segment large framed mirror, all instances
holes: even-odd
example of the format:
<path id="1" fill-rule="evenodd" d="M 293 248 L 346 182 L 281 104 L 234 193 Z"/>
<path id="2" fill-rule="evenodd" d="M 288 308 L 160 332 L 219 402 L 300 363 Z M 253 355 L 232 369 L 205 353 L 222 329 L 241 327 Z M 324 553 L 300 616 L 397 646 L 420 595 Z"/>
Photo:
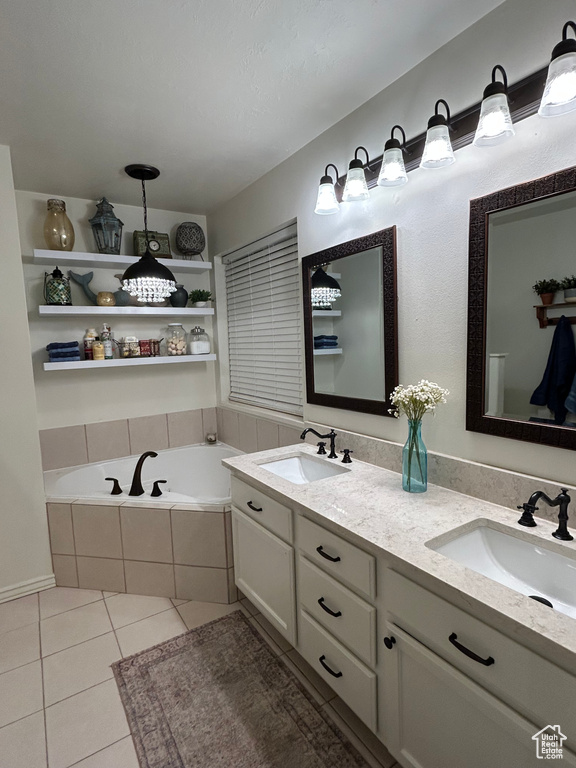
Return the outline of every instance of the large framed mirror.
<path id="1" fill-rule="evenodd" d="M 554 286 L 536 286 L 541 281 L 569 282 L 576 273 L 576 247 L 574 237 L 574 222 L 576 218 L 576 166 L 472 201 L 470 207 L 468 343 L 467 374 L 467 430 L 569 449 L 576 450 L 576 356 L 574 338 L 576 327 L 576 293 Z M 549 288 L 553 296 L 541 296 L 534 291 Z"/>
<path id="2" fill-rule="evenodd" d="M 305 257 L 302 261 L 303 281 L 307 402 L 331 407 L 389 416 L 391 392 L 398 383 L 396 247 L 396 228 L 393 227 L 343 243 Z"/>

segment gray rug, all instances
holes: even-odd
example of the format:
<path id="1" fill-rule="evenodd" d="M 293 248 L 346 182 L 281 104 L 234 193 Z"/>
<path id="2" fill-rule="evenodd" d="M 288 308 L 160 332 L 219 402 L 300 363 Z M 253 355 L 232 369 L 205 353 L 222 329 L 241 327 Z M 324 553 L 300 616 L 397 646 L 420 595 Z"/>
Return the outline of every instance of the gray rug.
<path id="1" fill-rule="evenodd" d="M 142 768 L 367 768 L 366 762 L 270 649 L 241 613 L 238 611 L 114 664 L 113 669 Z"/>

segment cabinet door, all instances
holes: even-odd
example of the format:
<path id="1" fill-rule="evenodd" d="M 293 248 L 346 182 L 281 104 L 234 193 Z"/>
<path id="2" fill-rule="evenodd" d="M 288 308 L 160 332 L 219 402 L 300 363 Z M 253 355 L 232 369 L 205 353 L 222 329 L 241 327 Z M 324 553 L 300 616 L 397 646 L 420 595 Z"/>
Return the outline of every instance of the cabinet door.
<path id="1" fill-rule="evenodd" d="M 236 584 L 276 628 L 292 645 L 296 644 L 294 549 L 240 511 L 233 508 L 232 513 L 235 578 Z"/>
<path id="2" fill-rule="evenodd" d="M 381 733 L 387 746 L 401 764 L 409 768 L 485 768 L 489 766 L 505 766 L 509 768 L 536 768 L 543 763 L 536 757 L 536 742 L 531 738 L 549 723 L 533 724 L 526 720 L 394 625 L 389 624 L 387 636 L 396 639 L 390 651 L 383 648 L 384 673 L 381 677 L 380 701 L 381 705 Z M 564 749 L 563 765 L 575 766 L 574 757 Z"/>

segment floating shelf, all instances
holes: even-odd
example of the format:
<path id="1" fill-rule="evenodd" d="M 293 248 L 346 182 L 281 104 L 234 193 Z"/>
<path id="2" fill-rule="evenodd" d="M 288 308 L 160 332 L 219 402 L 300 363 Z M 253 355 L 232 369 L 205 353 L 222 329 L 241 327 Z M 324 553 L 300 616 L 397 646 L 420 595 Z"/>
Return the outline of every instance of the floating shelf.
<path id="1" fill-rule="evenodd" d="M 163 356 L 144 358 L 132 358 L 108 360 L 59 362 L 55 363 L 43 363 L 44 371 L 88 369 L 97 369 L 148 365 L 171 364 L 216 361 L 216 354 L 206 354 L 204 355 Z"/>
<path id="2" fill-rule="evenodd" d="M 179 317 L 198 316 L 210 316 L 214 314 L 214 308 L 185 308 L 163 307 L 135 307 L 131 306 L 125 307 L 73 306 L 44 305 L 38 307 L 39 315 L 44 316 L 61 316 L 71 317 L 88 316 L 92 317 L 101 316 L 165 316 Z"/>
<path id="3" fill-rule="evenodd" d="M 326 349 L 314 349 L 313 352 L 314 356 L 337 355 L 343 354 L 342 348 L 328 348 Z"/>
<path id="4" fill-rule="evenodd" d="M 327 318 L 334 317 L 341 317 L 342 315 L 341 310 L 312 310 L 312 318 L 319 318 L 323 317 Z"/>
<path id="5" fill-rule="evenodd" d="M 58 251 L 42 249 L 34 249 L 33 260 L 34 264 L 64 267 L 82 267 L 91 269 L 98 268 L 116 268 L 125 269 L 137 261 L 138 257 L 133 256 L 92 253 Z M 200 272 L 212 270 L 212 262 L 180 259 L 168 259 L 158 258 L 159 262 L 167 266 L 173 272 Z"/>
<path id="6" fill-rule="evenodd" d="M 548 310 L 553 309 L 565 308 L 568 307 L 576 311 L 576 302 L 566 302 L 562 303 L 558 303 L 549 305 L 533 305 L 536 310 L 536 315 L 539 322 L 539 326 L 541 329 L 549 326 L 553 326 L 558 324 L 560 318 L 558 317 L 548 318 L 547 314 Z M 576 315 L 567 318 L 571 324 L 576 325 Z"/>

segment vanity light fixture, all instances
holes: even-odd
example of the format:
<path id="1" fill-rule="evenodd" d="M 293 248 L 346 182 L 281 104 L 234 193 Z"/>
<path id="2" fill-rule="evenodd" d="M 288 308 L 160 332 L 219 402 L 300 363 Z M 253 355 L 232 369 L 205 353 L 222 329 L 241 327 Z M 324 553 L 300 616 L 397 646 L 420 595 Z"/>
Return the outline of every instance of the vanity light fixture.
<path id="1" fill-rule="evenodd" d="M 450 110 L 446 101 L 440 98 L 435 105 L 435 114 L 429 119 L 427 130 L 425 145 L 420 164 L 420 168 L 427 168 L 432 169 L 444 167 L 454 163 L 455 159 L 449 135 L 450 117 Z M 438 112 L 439 104 L 443 104 L 446 110 L 446 117 Z"/>
<path id="2" fill-rule="evenodd" d="M 473 143 L 476 146 L 494 146 L 515 135 L 507 97 L 508 84 L 506 72 L 500 64 L 493 67 L 491 83 L 484 89 L 479 120 Z M 502 76 L 502 82 L 495 80 L 498 70 Z"/>
<path id="3" fill-rule="evenodd" d="M 321 266 L 312 274 L 311 281 L 311 303 L 313 309 L 330 310 L 333 302 L 341 296 L 341 291 L 340 286 L 336 279 L 325 272 L 324 268 Z"/>
<path id="4" fill-rule="evenodd" d="M 335 191 L 335 184 L 332 178 L 328 173 L 330 167 L 334 168 L 336 175 L 336 184 L 339 177 L 338 168 L 333 164 L 329 163 L 325 169 L 325 173 L 321 178 L 318 191 L 316 206 L 314 212 L 320 215 L 331 215 L 339 212 L 339 205 Z"/>
<path id="5" fill-rule="evenodd" d="M 140 302 L 161 302 L 170 296 L 176 289 L 176 282 L 174 276 L 170 270 L 155 259 L 150 250 L 150 241 L 148 229 L 145 181 L 156 179 L 160 173 L 158 169 L 151 166 L 139 164 L 133 164 L 125 167 L 125 171 L 130 177 L 141 181 L 142 189 L 142 201 L 144 213 L 144 227 L 146 243 L 146 249 L 144 255 L 136 262 L 128 267 L 122 277 L 122 287 L 132 296 L 136 296 Z"/>
<path id="6" fill-rule="evenodd" d="M 576 109 L 576 39 L 568 37 L 568 29 L 572 29 L 576 35 L 576 24 L 572 21 L 567 21 L 563 28 L 562 35 L 562 41 L 554 47 L 551 58 L 544 92 L 539 109 L 539 114 L 544 117 L 563 115 Z"/>
<path id="7" fill-rule="evenodd" d="M 342 198 L 343 202 L 363 201 L 369 198 L 369 193 L 365 176 L 364 167 L 361 161 L 357 156 L 360 150 L 364 151 L 366 155 L 366 165 L 369 165 L 369 153 L 364 147 L 360 146 L 355 150 L 354 159 L 350 161 L 347 177 Z"/>
<path id="8" fill-rule="evenodd" d="M 406 136 L 403 128 L 399 125 L 395 125 L 391 131 L 391 138 L 386 141 L 384 149 L 382 164 L 378 180 L 378 185 L 388 187 L 405 185 L 408 180 L 403 158 L 403 154 L 406 146 Z M 403 140 L 401 145 L 399 140 L 394 137 L 394 131 L 397 129 L 401 131 Z"/>

